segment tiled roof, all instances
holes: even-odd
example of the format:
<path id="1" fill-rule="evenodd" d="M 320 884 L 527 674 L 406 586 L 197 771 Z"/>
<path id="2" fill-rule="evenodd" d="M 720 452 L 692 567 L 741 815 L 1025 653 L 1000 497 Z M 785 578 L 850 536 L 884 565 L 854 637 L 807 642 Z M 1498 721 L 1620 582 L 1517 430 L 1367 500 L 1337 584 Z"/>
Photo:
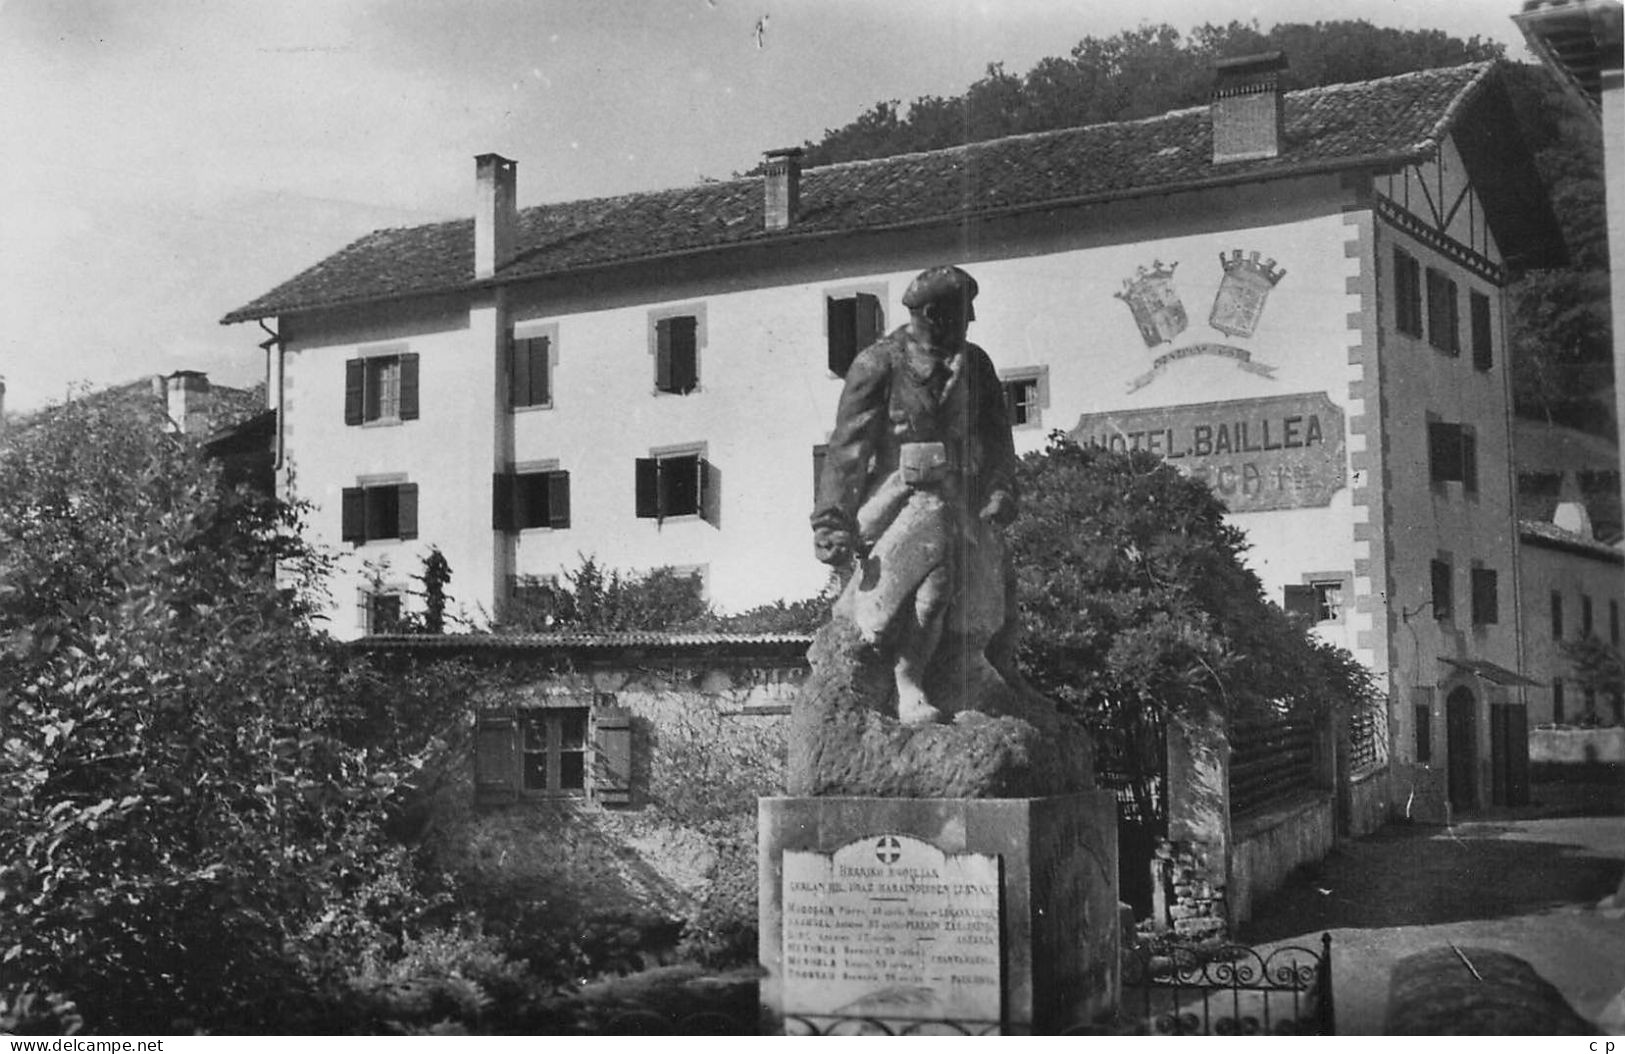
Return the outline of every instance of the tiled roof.
<path id="1" fill-rule="evenodd" d="M 1532 520 L 1519 520 L 1520 537 L 1522 541 L 1575 553 L 1614 563 L 1625 563 L 1625 550 L 1562 528 L 1551 522 Z"/>
<path id="2" fill-rule="evenodd" d="M 1284 143 L 1280 157 L 1214 165 L 1210 108 L 1203 106 L 1145 119 L 1015 136 L 934 151 L 810 168 L 802 173 L 800 208 L 790 230 L 766 231 L 762 183 L 753 178 L 527 208 L 520 213 L 516 257 L 487 282 L 502 283 L 633 261 L 685 256 L 724 248 L 925 225 L 1200 187 L 1396 163 L 1428 155 L 1493 76 L 1495 64 L 1480 63 L 1287 93 L 1284 98 Z M 224 324 L 291 312 L 475 287 L 472 219 L 373 232 L 266 294 L 225 316 Z"/>
<path id="3" fill-rule="evenodd" d="M 480 634 L 397 634 L 368 636 L 354 641 L 352 646 L 369 651 L 463 651 L 529 653 L 533 654 L 562 652 L 647 650 L 675 653 L 710 652 L 745 652 L 767 650 L 803 651 L 813 643 L 810 635 L 787 633 L 732 633 L 710 632 L 690 633 L 633 631 L 608 633 Z"/>
<path id="4" fill-rule="evenodd" d="M 162 376 L 150 377 L 71 395 L 69 401 L 108 407 L 125 406 L 156 415 L 160 421 L 167 421 L 167 397 L 164 393 Z M 240 424 L 265 410 L 266 394 L 263 384 L 246 389 L 211 384 L 209 408 L 211 434 Z M 18 415 L 9 421 L 9 426 L 20 433 L 33 428 L 49 419 L 62 404 L 51 404 L 36 410 Z"/>

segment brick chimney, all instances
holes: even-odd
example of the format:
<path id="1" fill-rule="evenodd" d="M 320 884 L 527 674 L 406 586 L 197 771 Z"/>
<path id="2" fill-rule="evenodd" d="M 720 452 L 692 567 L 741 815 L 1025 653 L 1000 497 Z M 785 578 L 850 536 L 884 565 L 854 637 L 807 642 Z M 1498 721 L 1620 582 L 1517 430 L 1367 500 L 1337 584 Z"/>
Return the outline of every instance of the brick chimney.
<path id="1" fill-rule="evenodd" d="M 765 153 L 765 228 L 771 231 L 785 230 L 794 224 L 799 208 L 799 201 L 802 149 L 798 147 L 771 150 Z"/>
<path id="2" fill-rule="evenodd" d="M 167 413 L 176 431 L 186 435 L 199 436 L 208 432 L 211 422 L 211 386 L 206 374 L 198 371 L 178 371 L 169 375 L 165 379 Z"/>
<path id="3" fill-rule="evenodd" d="M 516 163 L 492 152 L 476 156 L 477 196 L 475 218 L 475 278 L 488 278 L 513 258 L 516 245 L 518 220 L 516 202 Z"/>
<path id="4" fill-rule="evenodd" d="M 1215 83 L 1211 107 L 1214 164 L 1279 156 L 1282 144 L 1283 104 L 1278 77 L 1289 65 L 1283 52 L 1273 52 L 1222 60 L 1215 63 Z"/>

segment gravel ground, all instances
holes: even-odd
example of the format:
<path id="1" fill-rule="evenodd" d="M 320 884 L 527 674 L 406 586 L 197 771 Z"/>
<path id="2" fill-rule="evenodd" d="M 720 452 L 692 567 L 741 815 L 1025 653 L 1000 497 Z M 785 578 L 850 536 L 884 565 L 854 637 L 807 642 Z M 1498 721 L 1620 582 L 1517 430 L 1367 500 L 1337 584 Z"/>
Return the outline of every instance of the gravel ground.
<path id="1" fill-rule="evenodd" d="M 1537 804 L 1517 810 L 1486 811 L 1448 828 L 1395 824 L 1372 836 L 1343 844 L 1313 873 L 1300 878 L 1267 902 L 1239 936 L 1254 945 L 1314 944 L 1323 931 L 1332 932 L 1335 1005 L 1339 1034 L 1382 1034 L 1391 972 L 1399 959 L 1431 947 L 1492 948 L 1522 957 L 1562 992 L 1576 1011 L 1611 1032 L 1625 1031 L 1625 911 L 1598 906 L 1620 887 L 1625 864 L 1625 788 L 1538 785 L 1531 794 Z"/>

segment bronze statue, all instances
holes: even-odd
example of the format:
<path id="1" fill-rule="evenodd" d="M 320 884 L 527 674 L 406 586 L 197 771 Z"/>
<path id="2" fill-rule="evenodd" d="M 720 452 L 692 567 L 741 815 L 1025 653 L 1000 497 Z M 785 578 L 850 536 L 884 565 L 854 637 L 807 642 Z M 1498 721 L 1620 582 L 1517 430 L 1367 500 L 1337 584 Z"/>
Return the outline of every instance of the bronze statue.
<path id="1" fill-rule="evenodd" d="M 919 274 L 902 296 L 910 321 L 859 354 L 847 374 L 812 517 L 817 558 L 836 567 L 859 561 L 836 610 L 853 620 L 865 639 L 893 654 L 898 719 L 907 724 L 931 723 L 978 704 L 964 695 L 990 671 L 953 666 L 959 682 L 930 675 L 944 671 L 941 656 L 965 652 L 972 665 L 1006 665 L 996 639 L 1014 617 L 1013 587 L 1000 528 L 1016 515 L 1016 458 L 999 378 L 986 352 L 966 339 L 978 289 L 974 279 L 958 267 L 938 266 Z"/>

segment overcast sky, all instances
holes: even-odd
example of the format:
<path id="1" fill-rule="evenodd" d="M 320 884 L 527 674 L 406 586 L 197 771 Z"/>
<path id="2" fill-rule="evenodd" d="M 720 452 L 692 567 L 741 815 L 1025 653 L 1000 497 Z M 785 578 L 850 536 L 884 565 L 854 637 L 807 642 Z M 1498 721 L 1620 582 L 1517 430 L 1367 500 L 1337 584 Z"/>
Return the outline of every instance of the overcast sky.
<path id="1" fill-rule="evenodd" d="M 76 381 L 100 386 L 176 369 L 205 369 L 216 382 L 247 385 L 263 374 L 259 327 L 217 325 L 224 315 L 370 230 L 472 214 L 474 155 L 494 150 L 518 161 L 520 206 L 671 186 L 748 170 L 766 149 L 814 140 L 881 100 L 959 94 L 994 61 L 1016 74 L 1088 37 L 1166 20 L 1184 32 L 1203 22 L 1352 19 L 1501 40 L 1515 59 L 1529 57 L 1510 18 L 1515 0 L 719 0 L 0 0 L 0 366 L 10 410 L 59 401 Z"/>

